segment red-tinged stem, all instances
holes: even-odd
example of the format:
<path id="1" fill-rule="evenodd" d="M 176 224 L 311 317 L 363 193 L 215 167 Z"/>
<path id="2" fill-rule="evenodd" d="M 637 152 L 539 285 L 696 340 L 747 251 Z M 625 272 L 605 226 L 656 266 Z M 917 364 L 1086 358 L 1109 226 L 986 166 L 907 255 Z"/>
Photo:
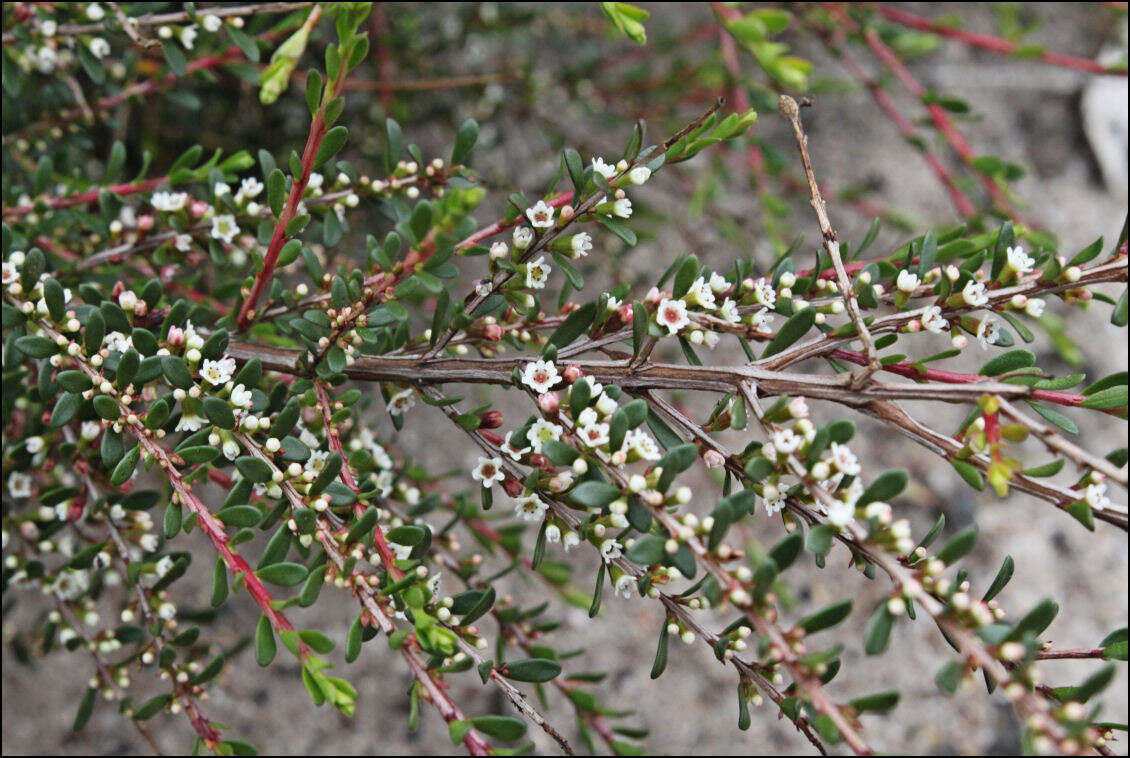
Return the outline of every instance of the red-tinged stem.
<path id="1" fill-rule="evenodd" d="M 96 202 L 100 193 L 104 190 L 120 196 L 128 196 L 148 191 L 153 189 L 167 181 L 167 175 L 138 182 L 124 183 L 91 190 L 71 196 L 48 198 L 45 202 L 49 208 L 56 209 L 88 204 Z M 16 206 L 3 209 L 2 213 L 4 217 L 20 217 L 35 211 L 35 204 L 30 205 Z"/>
<path id="2" fill-rule="evenodd" d="M 272 275 L 282 248 L 288 240 L 287 227 L 297 214 L 297 209 L 312 173 L 316 156 L 328 129 L 325 119 L 325 105 L 338 97 L 342 90 L 346 75 L 343 70 L 335 82 L 329 97 L 324 98 L 312 122 L 301 161 L 302 171 L 300 176 L 294 178 L 289 196 L 277 223 L 260 271 L 255 280 L 250 292 L 240 308 L 237 319 L 237 327 L 244 330 L 251 324 L 254 309 Z M 315 5 L 306 22 L 307 27 L 312 27 L 321 16 L 321 5 Z"/>
<path id="3" fill-rule="evenodd" d="M 858 62 L 847 52 L 835 48 L 832 42 L 824 35 L 824 41 L 840 59 L 851 74 L 867 88 L 875 102 L 895 125 L 903 136 L 913 144 L 919 145 L 919 152 L 930 168 L 944 187 L 951 201 L 960 214 L 966 218 L 974 218 L 977 214 L 976 207 L 958 187 L 951 171 L 932 151 L 925 147 L 915 126 L 895 105 L 885 90 L 875 79 L 865 72 Z"/>
<path id="4" fill-rule="evenodd" d="M 956 127 L 946 111 L 940 105 L 925 103 L 927 91 L 908 70 L 897 53 L 884 43 L 873 29 L 867 29 L 863 33 L 868 45 L 876 55 L 913 95 L 923 101 L 936 127 L 967 166 L 976 173 L 990 197 L 999 209 L 1015 220 L 1020 220 L 1018 214 L 995 179 L 977 168 L 975 162 L 978 156 Z"/>
<path id="5" fill-rule="evenodd" d="M 1105 660 L 1109 657 L 1104 648 L 1097 648 L 1072 649 L 1058 650 L 1045 650 L 1037 653 L 1035 657 L 1039 660 L 1058 660 L 1081 659 L 1101 659 Z"/>
<path id="6" fill-rule="evenodd" d="M 908 361 L 883 365 L 882 370 L 909 378 L 953 384 L 968 384 L 989 380 L 990 377 L 962 373 L 938 369 L 921 368 Z M 1089 398 L 1085 395 L 1063 391 L 1040 389 L 1033 389 L 1030 398 L 1059 405 L 1075 407 L 1080 406 Z M 866 356 L 858 352 L 836 348 L 828 356 L 859 365 L 867 365 Z M 1112 415 L 1117 415 L 1125 411 L 1125 408 L 1102 411 Z"/>
<path id="7" fill-rule="evenodd" d="M 463 249 L 471 247 L 482 241 L 518 224 L 523 220 L 524 216 L 520 216 L 509 222 L 501 220 L 480 229 L 458 243 L 455 249 Z M 559 208 L 571 202 L 573 198 L 573 191 L 568 191 L 546 202 L 550 207 Z"/>
<path id="8" fill-rule="evenodd" d="M 332 423 L 332 410 L 329 398 L 323 382 L 315 380 L 314 385 L 317 398 L 324 422 L 328 441 L 332 450 L 341 456 L 342 464 L 340 475 L 342 482 L 359 496 L 360 491 L 353 473 L 348 463 L 347 457 L 336 428 Z M 374 544 L 386 568 L 396 581 L 404 575 L 395 565 L 395 555 L 391 549 L 379 524 L 374 531 Z M 360 518 L 368 507 L 358 501 L 354 507 L 355 514 Z"/>
<path id="9" fill-rule="evenodd" d="M 929 19 L 889 5 L 882 4 L 878 6 L 879 12 L 890 20 L 908 27 L 961 41 L 969 45 L 1001 54 L 1012 55 L 1023 49 L 1020 44 L 992 35 L 968 31 L 936 22 Z M 1026 58 L 1057 66 L 1084 71 L 1089 73 L 1127 76 L 1127 71 L 1111 68 L 1092 60 L 1053 52 L 1043 52 Z M 1122 8 L 1126 9 L 1126 3 L 1118 3 Z"/>

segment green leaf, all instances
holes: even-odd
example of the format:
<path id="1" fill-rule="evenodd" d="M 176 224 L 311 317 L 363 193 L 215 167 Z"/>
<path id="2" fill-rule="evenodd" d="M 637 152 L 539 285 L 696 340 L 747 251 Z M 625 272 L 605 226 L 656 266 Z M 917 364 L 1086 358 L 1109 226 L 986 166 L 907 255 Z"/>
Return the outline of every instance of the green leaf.
<path id="1" fill-rule="evenodd" d="M 864 649 L 867 655 L 876 655 L 882 653 L 887 647 L 895 618 L 888 610 L 886 602 L 882 602 L 869 619 L 864 633 Z"/>
<path id="2" fill-rule="evenodd" d="M 908 476 L 905 470 L 898 469 L 885 472 L 881 475 L 869 486 L 864 491 L 857 502 L 857 507 L 862 507 L 875 501 L 888 501 L 902 492 L 908 481 Z"/>
<path id="3" fill-rule="evenodd" d="M 617 499 L 621 494 L 619 489 L 606 483 L 597 481 L 587 481 L 581 483 L 572 489 L 569 494 L 572 501 L 586 508 L 602 508 Z"/>
<path id="4" fill-rule="evenodd" d="M 497 715 L 485 715 L 471 718 L 471 723 L 480 731 L 487 735 L 503 741 L 515 741 L 526 735 L 526 722 L 515 718 Z"/>
<path id="5" fill-rule="evenodd" d="M 589 328 L 596 316 L 597 304 L 589 302 L 572 312 L 549 337 L 547 344 L 556 346 L 560 348 L 569 345 Z"/>
<path id="6" fill-rule="evenodd" d="M 304 565 L 290 562 L 282 562 L 264 567 L 255 572 L 262 581 L 285 587 L 295 586 L 301 583 L 306 579 L 308 572 Z"/>
<path id="7" fill-rule="evenodd" d="M 339 125 L 329 130 L 325 135 L 316 155 L 313 167 L 317 168 L 325 164 L 339 152 L 346 142 L 348 135 L 348 130 L 345 126 Z"/>
<path id="8" fill-rule="evenodd" d="M 813 308 L 807 307 L 791 316 L 780 329 L 766 348 L 762 355 L 762 359 L 779 353 L 786 349 L 802 338 L 814 324 L 816 312 Z"/>
<path id="9" fill-rule="evenodd" d="M 256 631 L 256 659 L 259 666 L 264 667 L 269 665 L 273 660 L 276 654 L 277 648 L 271 623 L 266 615 L 262 615 L 258 623 Z"/>
<path id="10" fill-rule="evenodd" d="M 852 608 L 852 600 L 846 599 L 828 606 L 798 622 L 798 626 L 804 629 L 806 633 L 812 634 L 834 626 L 846 619 Z"/>
<path id="11" fill-rule="evenodd" d="M 542 658 L 533 658 L 505 663 L 499 669 L 499 673 L 507 678 L 518 681 L 540 683 L 551 681 L 561 673 L 561 665 L 555 661 Z"/>
<path id="12" fill-rule="evenodd" d="M 950 539 L 937 553 L 937 558 L 948 566 L 952 565 L 970 552 L 975 545 L 978 535 L 978 529 L 977 525 L 971 525 Z"/>

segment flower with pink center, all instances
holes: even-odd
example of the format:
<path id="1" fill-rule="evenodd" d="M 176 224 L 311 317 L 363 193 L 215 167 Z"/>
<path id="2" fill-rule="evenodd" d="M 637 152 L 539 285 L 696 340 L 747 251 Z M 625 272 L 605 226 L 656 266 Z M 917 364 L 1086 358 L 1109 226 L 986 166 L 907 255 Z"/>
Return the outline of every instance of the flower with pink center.
<path id="1" fill-rule="evenodd" d="M 521 375 L 522 382 L 539 394 L 546 393 L 561 380 L 556 367 L 552 361 L 538 360 L 527 364 Z"/>
<path id="2" fill-rule="evenodd" d="M 554 209 L 543 200 L 539 200 L 536 204 L 526 210 L 526 215 L 534 228 L 541 229 L 551 228 L 554 224 Z"/>
<path id="3" fill-rule="evenodd" d="M 686 301 L 664 298 L 660 303 L 657 313 L 657 321 L 660 326 L 668 329 L 670 335 L 674 335 L 690 323 Z"/>
<path id="4" fill-rule="evenodd" d="M 472 471 L 472 477 L 476 480 L 481 482 L 483 487 L 488 489 L 494 484 L 502 481 L 505 477 L 502 467 L 502 459 L 496 456 L 488 459 L 489 458 L 479 456 L 477 465 Z"/>
<path id="5" fill-rule="evenodd" d="M 588 425 L 578 428 L 577 433 L 578 437 L 589 447 L 596 448 L 609 442 L 609 425 L 604 423 L 592 423 Z"/>

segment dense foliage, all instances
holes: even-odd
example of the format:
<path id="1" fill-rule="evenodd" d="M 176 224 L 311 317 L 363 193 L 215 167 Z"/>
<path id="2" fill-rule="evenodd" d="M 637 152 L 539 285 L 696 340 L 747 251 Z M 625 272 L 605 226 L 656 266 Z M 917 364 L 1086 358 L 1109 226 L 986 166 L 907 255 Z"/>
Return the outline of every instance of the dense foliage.
<path id="1" fill-rule="evenodd" d="M 409 728 L 431 707 L 472 755 L 523 750 L 530 725 L 570 754 L 574 738 L 539 714 L 557 696 L 571 703 L 584 747 L 631 755 L 649 748 L 644 730 L 601 697 L 601 674 L 586 673 L 551 635 L 562 602 L 609 614 L 611 593 L 654 605 L 663 616 L 651 677 L 663 676 L 673 639 L 706 646 L 735 676 L 737 727 L 747 729 L 759 704 L 795 725 L 799 743 L 871 752 L 861 715 L 895 710 L 898 692 L 844 694 L 832 685 L 847 645 L 879 657 L 904 624 L 935 624 L 954 654 L 935 663 L 937 686 L 955 694 L 979 678 L 1017 711 L 1032 751 L 1106 754 L 1117 725 L 1095 705 L 1116 664 L 1100 663 L 1082 683 L 1046 686 L 1038 662 L 1060 658 L 1127 660 L 1125 627 L 1084 649 L 1054 649 L 1042 637 L 1067 597 L 1006 613 L 995 598 L 1021 568 L 1007 557 L 995 576 L 972 576 L 958 565 L 976 543 L 977 527 L 914 534 L 898 503 L 909 475 L 865 460 L 852 418 L 866 418 L 936 454 L 967 486 L 1057 509 L 1079 529 L 1126 529 L 1127 449 L 1089 450 L 1076 421 L 1087 414 L 1125 423 L 1128 374 L 1051 376 L 1021 343 L 1067 340 L 1044 310 L 1126 327 L 1127 236 L 1072 251 L 1018 212 L 1010 184 L 1021 167 L 971 151 L 954 118 L 966 104 L 922 89 L 903 62 L 947 37 L 1017 56 L 1125 79 L 1126 71 L 923 18 L 896 8 L 702 6 L 719 81 L 699 72 L 710 98 L 690 97 L 696 81 L 671 80 L 668 104 L 686 119 L 657 138 L 640 122 L 617 133 L 623 152 L 600 157 L 565 146 L 548 187 L 505 186 L 474 171 L 478 121 L 434 117 L 450 148 L 426 155 L 390 111 L 391 85 L 358 87 L 391 54 L 426 57 L 429 33 L 405 19 L 386 47 L 369 41 L 395 11 L 365 3 L 292 2 L 252 6 L 151 3 L 8 3 L 3 10 L 3 522 L 5 611 L 30 604 L 30 628 L 5 628 L 6 654 L 25 661 L 63 649 L 86 655 L 90 685 L 74 716 L 77 731 L 105 697 L 148 738 L 160 712 L 185 714 L 201 749 L 245 755 L 257 736 L 225 734 L 206 700 L 229 660 L 208 637 L 213 614 L 182 610 L 177 581 L 211 572 L 211 604 L 254 603 L 261 615 L 245 652 L 263 666 L 293 657 L 314 706 L 363 710 L 348 669 L 367 645 L 391 645 L 411 675 Z M 840 239 L 826 205 L 854 200 L 819 184 L 803 123 L 814 67 L 788 47 L 792 33 L 810 34 L 834 52 L 937 174 L 959 222 L 903 232 L 902 244 L 879 250 L 880 219 L 859 241 Z M 721 261 L 700 251 L 670 254 L 648 280 L 605 283 L 624 253 L 671 222 L 638 199 L 655 175 L 723 152 L 746 160 L 774 253 Z M 578 35 L 614 35 L 621 55 L 649 54 L 648 13 L 623 2 L 568 9 Z M 813 561 L 842 600 L 801 611 L 786 602 L 788 568 Z M 344 640 L 291 623 L 299 608 L 350 602 L 357 616 Z M 460 676 L 500 690 L 505 712 L 454 700 L 446 681 Z M 793 233 L 780 194 L 802 195 L 820 227 L 818 246 Z M 423 438 L 457 465 L 473 450 L 474 467 L 454 477 L 421 466 L 410 444 Z M 845 566 L 887 589 L 876 607 L 855 608 Z M 898 82 L 923 104 L 927 125 L 908 119 L 885 93 Z M 466 12 L 472 25 L 506 14 L 516 35 L 527 12 L 483 3 Z M 789 140 L 772 146 L 759 139 L 756 110 L 789 126 Z M 863 641 L 830 632 L 853 612 L 870 616 Z M 500 186 L 507 210 L 490 224 L 475 215 Z M 702 416 L 672 398 L 674 392 L 710 397 L 714 410 Z M 952 433 L 922 408 L 956 408 L 965 418 Z M 872 80 L 853 56 L 869 52 L 895 79 Z M 502 595 L 496 584 L 509 573 L 525 574 L 527 595 Z M 955 170 L 921 134 L 934 129 L 959 159 Z M 573 557 L 599 555 L 595 576 L 583 577 Z M 158 128 L 137 132 L 129 116 L 141 108 Z M 694 191 L 700 211 L 717 193 Z M 768 549 L 751 549 L 751 523 Z"/>

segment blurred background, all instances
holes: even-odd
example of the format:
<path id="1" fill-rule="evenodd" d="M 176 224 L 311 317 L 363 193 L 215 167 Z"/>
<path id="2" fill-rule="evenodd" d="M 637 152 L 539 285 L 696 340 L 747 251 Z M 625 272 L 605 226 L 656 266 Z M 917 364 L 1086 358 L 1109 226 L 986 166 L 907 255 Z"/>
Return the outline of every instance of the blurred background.
<path id="1" fill-rule="evenodd" d="M 581 270 L 595 285 L 631 282 L 641 295 L 675 256 L 690 251 L 718 270 L 737 257 L 752 255 L 767 265 L 798 233 L 819 240 L 812 214 L 794 182 L 802 175 L 791 135 L 775 108 L 775 83 L 724 32 L 707 4 L 646 4 L 648 43 L 641 48 L 617 33 L 596 4 L 379 3 L 371 19 L 372 58 L 357 70 L 342 121 L 351 128 L 344 155 L 364 173 L 380 177 L 385 117 L 394 116 L 426 157 L 445 154 L 462 119 L 475 117 L 482 129 L 471 163 L 488 195 L 476 216 L 482 225 L 502 215 L 510 192 L 539 196 L 557 173 L 562 147 L 573 146 L 584 156 L 619 156 L 637 117 L 647 121 L 649 141 L 659 142 L 725 94 L 730 109 L 739 90 L 762 115 L 751 134 L 762 160 L 751 172 L 750 153 L 740 144 L 703 152 L 692 161 L 663 171 L 632 195 L 640 244 L 628 251 L 606 233 Z M 925 88 L 965 104 L 952 116 L 978 155 L 994 155 L 1017 169 L 1010 200 L 1024 219 L 1058 238 L 1061 251 L 1070 255 L 1100 236 L 1116 240 L 1127 209 L 1127 81 L 972 49 L 961 43 L 901 30 L 897 44 Z M 1016 576 L 999 601 L 1017 616 L 1048 595 L 1059 600 L 1062 610 L 1046 635 L 1060 648 L 1090 647 L 1127 620 L 1127 535 L 1101 522 L 1093 534 L 1047 504 L 1019 493 L 1003 501 L 965 486 L 948 465 L 860 418 L 854 448 L 871 469 L 905 467 L 912 484 L 894 506 L 922 534 L 944 513 L 951 533 L 973 522 L 982 530 L 978 548 L 965 564 L 977 586 L 986 586 L 1007 554 L 1015 558 Z M 548 615 L 563 622 L 551 635 L 561 649 L 586 648 L 570 670 L 609 672 L 595 689 L 610 707 L 636 712 L 617 724 L 647 728 L 649 751 L 678 754 L 810 753 L 807 742 L 768 707 L 755 712 L 749 732 L 736 730 L 735 678 L 701 645 L 672 648 L 668 669 L 658 684 L 647 678 L 662 617 L 652 603 L 608 597 L 597 620 L 553 597 Z M 826 568 L 791 572 L 795 618 L 848 593 L 858 599 L 842 635 L 844 667 L 830 691 L 843 700 L 880 690 L 898 689 L 903 701 L 891 715 L 865 717 L 865 735 L 878 750 L 930 754 L 1017 753 L 1022 731 L 1007 703 L 979 689 L 953 699 L 940 694 L 932 679 L 951 651 L 926 621 L 899 624 L 887 654 L 875 660 L 862 655 L 862 628 L 885 587 L 844 568 L 846 553 L 838 551 Z M 885 220 L 874 252 L 891 250 L 917 230 L 952 226 L 960 220 L 927 164 L 835 57 L 796 20 L 778 39 L 813 64 L 804 116 L 815 168 L 842 239 L 859 241 L 875 217 Z M 354 719 L 313 707 L 288 660 L 260 670 L 250 649 L 232 656 L 205 709 L 265 753 L 452 753 L 444 722 L 425 709 L 418 733 L 406 729 L 408 677 L 398 658 L 377 641 L 343 674 L 360 690 Z M 157 150 L 163 166 L 192 142 L 232 150 L 264 147 L 279 157 L 303 144 L 309 120 L 298 83 L 272 107 L 261 106 L 246 66 L 195 79 L 175 97 L 157 96 L 123 106 L 92 135 L 96 145 L 118 139 Z M 87 679 L 86 660 L 57 654 L 28 666 L 16 662 L 5 644 L 3 660 L 3 753 L 130 754 L 148 752 L 134 731 L 110 707 L 100 707 L 82 734 L 71 734 L 70 723 Z M 960 20 L 966 28 L 1008 36 L 1087 59 L 1125 60 L 1126 4 L 1010 4 L 914 3 L 899 6 L 932 19 Z M 1077 353 L 1040 334 L 1032 348 L 1053 375 L 1084 371 L 1092 380 L 1127 367 L 1125 332 L 1110 325 L 1104 305 L 1093 312 L 1051 308 L 1053 331 L 1075 339 Z M 419 408 L 402 433 L 381 425 L 394 445 L 439 472 L 455 472 L 449 488 L 467 487 L 475 452 L 433 431 L 445 422 L 433 408 Z M 259 615 L 245 598 L 234 598 L 211 626 L 212 639 L 237 651 Z M 316 611 L 295 609 L 296 617 L 341 640 L 355 613 L 349 599 L 325 593 Z M 185 610 L 208 608 L 210 566 L 205 543 L 194 536 L 199 559 L 177 586 Z M 472 673 L 449 677 L 456 701 L 473 713 L 510 708 Z M 1126 442 L 1126 423 L 1075 414 L 1086 447 L 1103 452 Z M 895 103 L 915 122 L 932 151 L 958 165 L 926 120 L 921 103 L 896 84 L 882 80 Z M 160 714 L 151 724 L 163 749 L 182 753 L 191 743 L 183 720 Z M 1076 684 L 1097 667 L 1092 663 L 1050 662 L 1041 666 L 1051 685 Z M 340 250 L 346 255 L 366 233 L 384 236 L 388 219 L 362 209 Z M 1126 722 L 1126 666 L 1120 666 L 1117 681 L 1105 694 L 1107 720 Z M 769 547 L 784 535 L 779 523 L 757 518 L 745 536 L 752 549 Z M 570 725 L 573 710 L 553 692 L 544 714 L 584 751 Z M 924 407 L 923 416 L 943 429 L 955 428 L 962 411 Z M 579 587 L 587 592 L 596 566 L 590 556 L 573 553 Z M 870 75 L 883 69 L 859 44 L 844 43 Z M 516 595 L 544 590 L 510 576 L 503 588 Z M 675 395 L 678 401 L 700 412 L 713 401 Z M 5 632 L 30 610 L 26 604 L 5 615 Z M 979 198 L 977 181 L 959 170 L 960 185 Z M 555 752 L 542 733 L 530 731 L 540 753 Z M 840 410 L 817 407 L 813 413 L 825 423 Z"/>

